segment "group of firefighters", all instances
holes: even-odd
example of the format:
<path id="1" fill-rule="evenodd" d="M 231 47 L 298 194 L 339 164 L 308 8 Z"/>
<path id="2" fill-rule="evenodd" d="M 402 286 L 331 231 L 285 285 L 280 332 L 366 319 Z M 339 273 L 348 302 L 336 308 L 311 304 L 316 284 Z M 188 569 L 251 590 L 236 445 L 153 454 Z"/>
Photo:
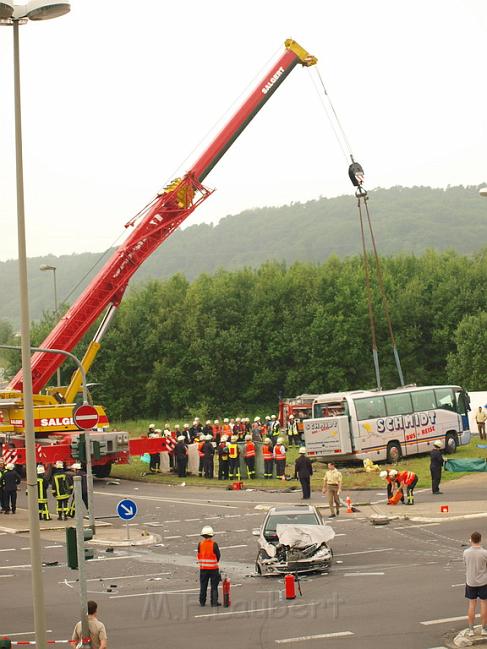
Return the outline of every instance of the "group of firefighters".
<path id="1" fill-rule="evenodd" d="M 217 475 L 219 480 L 241 480 L 240 459 L 242 455 L 246 467 L 247 479 L 256 478 L 256 442 L 261 442 L 264 462 L 264 479 L 272 479 L 275 471 L 277 478 L 285 478 L 285 473 L 287 448 L 285 442 L 290 446 L 302 446 L 302 433 L 297 421 L 292 414 L 286 426 L 282 431 L 276 415 L 266 416 L 264 420 L 257 416 L 251 424 L 249 418 L 224 418 L 222 424 L 219 419 L 209 420 L 203 425 L 197 417 L 191 426 L 185 423 L 182 429 L 177 423 L 172 431 L 168 423 L 164 430 L 156 429 L 154 423 L 149 426 L 148 437 L 165 437 L 169 447 L 170 466 L 181 478 L 186 476 L 188 461 L 188 445 L 197 444 L 199 460 L 198 475 L 210 479 L 215 477 L 214 459 L 218 457 L 218 471 Z M 152 453 L 150 457 L 149 470 L 154 473 L 158 472 L 160 467 L 160 453 Z"/>
<path id="2" fill-rule="evenodd" d="M 87 493 L 86 474 L 82 470 L 81 463 L 75 463 L 67 470 L 62 461 L 57 461 L 48 477 L 45 467 L 40 463 L 37 467 L 37 496 L 39 520 L 51 520 L 51 515 L 49 509 L 49 485 L 56 502 L 56 512 L 59 520 L 66 520 L 75 516 L 75 510 L 73 484 L 74 476 L 79 475 L 82 479 L 82 498 L 87 507 Z M 16 514 L 17 490 L 21 480 L 20 474 L 13 463 L 6 464 L 0 456 L 0 506 L 3 514 Z"/>

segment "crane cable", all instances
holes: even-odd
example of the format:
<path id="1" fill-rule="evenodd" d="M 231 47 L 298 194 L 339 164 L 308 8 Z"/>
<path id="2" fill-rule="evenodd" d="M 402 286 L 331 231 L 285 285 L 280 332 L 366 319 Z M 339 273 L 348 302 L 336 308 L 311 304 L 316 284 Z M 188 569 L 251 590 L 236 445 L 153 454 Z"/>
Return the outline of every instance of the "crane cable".
<path id="1" fill-rule="evenodd" d="M 348 171 L 349 178 L 356 189 L 355 193 L 359 214 L 361 232 L 364 268 L 367 291 L 368 309 L 372 343 L 372 347 L 377 384 L 377 388 L 381 390 L 381 385 L 376 332 L 376 322 L 374 314 L 370 276 L 370 271 L 363 218 L 362 205 L 364 206 L 374 255 L 377 280 L 382 300 L 382 304 L 397 370 L 401 386 L 404 386 L 404 379 L 390 315 L 390 311 L 384 283 L 382 268 L 377 250 L 376 242 L 368 205 L 368 194 L 364 187 L 364 172 L 362 166 L 355 161 L 349 141 L 325 85 L 319 70 L 316 65 L 316 72 L 325 97 L 329 105 L 329 111 L 320 94 L 321 102 L 339 145 L 346 158 L 351 160 Z"/>

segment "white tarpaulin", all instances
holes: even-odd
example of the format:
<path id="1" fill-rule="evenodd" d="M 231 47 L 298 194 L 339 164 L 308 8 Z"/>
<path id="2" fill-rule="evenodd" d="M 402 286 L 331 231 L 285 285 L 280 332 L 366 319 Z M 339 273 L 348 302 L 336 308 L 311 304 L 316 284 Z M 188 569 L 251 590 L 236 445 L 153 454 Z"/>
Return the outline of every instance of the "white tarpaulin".
<path id="1" fill-rule="evenodd" d="M 335 532 L 329 525 L 301 525 L 277 524 L 276 531 L 280 544 L 295 548 L 301 549 L 314 544 L 320 544 L 324 542 L 328 542 L 334 538 Z"/>

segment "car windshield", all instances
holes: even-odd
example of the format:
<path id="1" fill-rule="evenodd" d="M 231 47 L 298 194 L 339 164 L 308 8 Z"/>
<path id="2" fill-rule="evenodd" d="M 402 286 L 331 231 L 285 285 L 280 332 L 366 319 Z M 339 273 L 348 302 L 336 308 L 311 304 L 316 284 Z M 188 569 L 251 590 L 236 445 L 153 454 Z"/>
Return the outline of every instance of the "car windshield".
<path id="1" fill-rule="evenodd" d="M 269 516 L 264 529 L 264 537 L 268 540 L 277 538 L 276 530 L 277 524 L 304 525 L 318 525 L 319 521 L 314 513 L 310 512 L 305 513 L 300 513 L 278 514 Z"/>

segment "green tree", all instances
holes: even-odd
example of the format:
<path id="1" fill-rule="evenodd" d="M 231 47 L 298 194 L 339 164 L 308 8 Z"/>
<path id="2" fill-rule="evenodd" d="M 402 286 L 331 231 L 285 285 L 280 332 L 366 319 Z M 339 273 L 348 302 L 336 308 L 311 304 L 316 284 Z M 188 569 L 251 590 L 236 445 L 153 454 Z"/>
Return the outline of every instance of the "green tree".
<path id="1" fill-rule="evenodd" d="M 449 354 L 447 364 L 448 377 L 451 382 L 465 386 L 469 390 L 485 390 L 486 379 L 485 374 L 485 360 L 487 345 L 487 312 L 482 312 L 477 314 L 464 317 L 454 332 L 454 339 L 456 347 L 456 351 Z"/>

